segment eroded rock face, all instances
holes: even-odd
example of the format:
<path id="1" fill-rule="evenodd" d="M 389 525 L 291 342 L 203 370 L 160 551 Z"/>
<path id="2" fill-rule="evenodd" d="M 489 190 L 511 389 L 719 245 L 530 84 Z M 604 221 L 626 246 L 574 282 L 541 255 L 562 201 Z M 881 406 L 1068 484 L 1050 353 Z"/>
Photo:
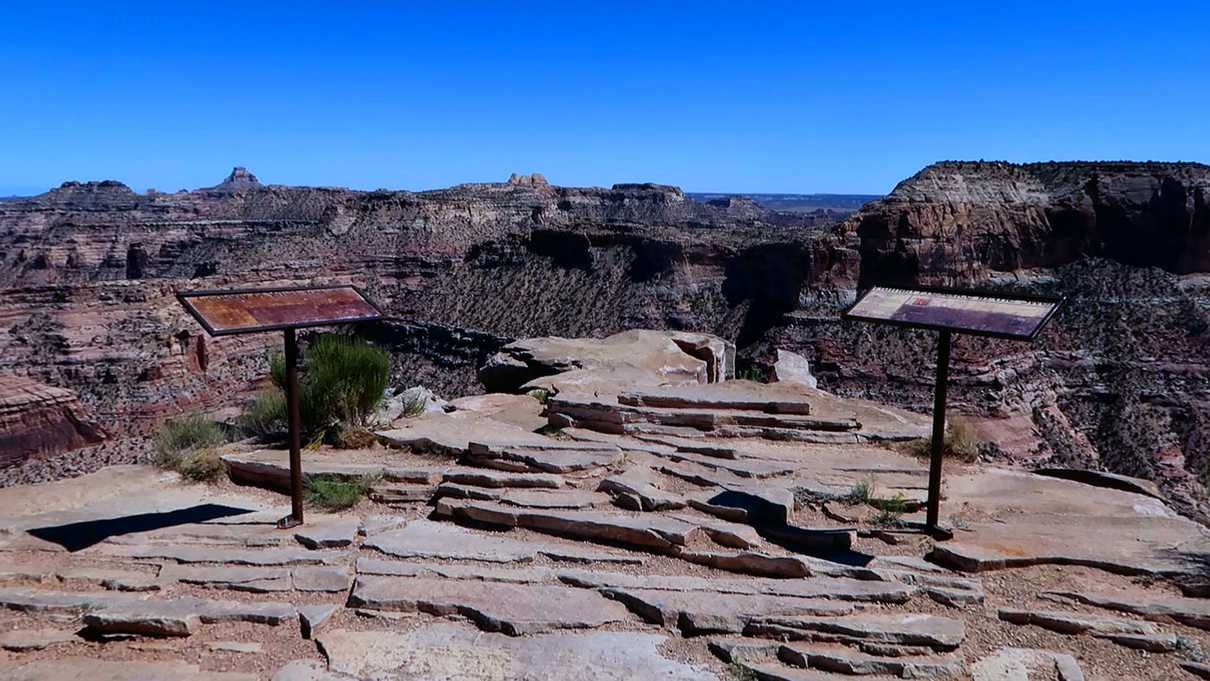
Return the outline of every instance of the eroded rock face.
<path id="1" fill-rule="evenodd" d="M 693 202 L 677 189 L 658 185 L 620 185 L 606 189 L 555 188 L 536 176 L 421 193 L 262 186 L 244 171 L 205 191 L 139 195 L 117 182 L 69 183 L 42 196 L 0 204 L 0 370 L 75 391 L 103 428 L 139 433 L 180 410 L 235 402 L 263 372 L 267 337 L 206 339 L 172 297 L 177 288 L 350 281 L 364 288 L 394 318 L 358 331 L 392 351 L 395 387 L 421 383 L 446 396 L 479 390 L 476 369 L 492 363 L 508 385 L 548 379 L 502 348 L 522 337 L 605 338 L 631 328 L 673 329 L 680 352 L 704 364 L 707 376 L 734 372 L 729 341 L 738 347 L 739 362 L 772 369 L 778 349 L 804 357 L 822 389 L 928 411 L 931 401 L 933 335 L 841 324 L 838 317 L 864 284 L 942 283 L 1069 297 L 1064 310 L 1034 346 L 958 339 L 953 358 L 951 405 L 975 415 L 993 456 L 1034 465 L 1098 468 L 1154 481 L 1186 513 L 1197 513 L 1210 424 L 1205 343 L 1210 295 L 1206 191 L 1210 170 L 1199 164 L 1091 163 L 1045 164 L 943 163 L 928 167 L 833 230 L 761 209 L 748 201 Z M 684 332 L 709 333 L 724 341 L 721 366 L 697 355 L 713 344 L 682 338 Z"/>
<path id="2" fill-rule="evenodd" d="M 43 384 L 28 378 L 0 375 L 0 468 L 13 463 L 29 453 L 51 453 L 74 449 L 103 440 L 106 435 L 104 430 L 91 419 L 72 391 Z"/>

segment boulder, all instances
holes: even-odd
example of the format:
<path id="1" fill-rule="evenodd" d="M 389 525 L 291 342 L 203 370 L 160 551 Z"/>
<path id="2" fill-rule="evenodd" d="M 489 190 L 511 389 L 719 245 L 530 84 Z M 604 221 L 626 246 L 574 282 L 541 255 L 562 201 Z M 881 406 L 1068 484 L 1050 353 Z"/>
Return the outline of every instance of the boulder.
<path id="1" fill-rule="evenodd" d="M 777 383 L 785 383 L 805 385 L 810 388 L 817 388 L 818 381 L 811 372 L 808 360 L 804 357 L 794 352 L 778 349 L 776 362 L 772 366 L 770 381 Z"/>

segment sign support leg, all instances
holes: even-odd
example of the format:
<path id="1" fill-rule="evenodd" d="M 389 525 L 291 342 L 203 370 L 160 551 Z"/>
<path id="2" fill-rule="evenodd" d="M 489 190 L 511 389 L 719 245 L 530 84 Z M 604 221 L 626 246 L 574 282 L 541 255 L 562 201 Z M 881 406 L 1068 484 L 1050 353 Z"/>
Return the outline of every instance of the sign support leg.
<path id="1" fill-rule="evenodd" d="M 278 522 L 278 526 L 284 530 L 303 524 L 303 484 L 301 458 L 300 412 L 298 390 L 297 344 L 295 331 L 292 327 L 284 330 L 286 381 L 286 393 L 289 439 L 292 513 Z"/>
<path id="2" fill-rule="evenodd" d="M 942 463 L 944 450 L 946 398 L 951 341 L 951 331 L 942 329 L 939 336 L 932 435 L 930 461 L 926 525 L 929 530 L 938 529 L 942 473 Z"/>

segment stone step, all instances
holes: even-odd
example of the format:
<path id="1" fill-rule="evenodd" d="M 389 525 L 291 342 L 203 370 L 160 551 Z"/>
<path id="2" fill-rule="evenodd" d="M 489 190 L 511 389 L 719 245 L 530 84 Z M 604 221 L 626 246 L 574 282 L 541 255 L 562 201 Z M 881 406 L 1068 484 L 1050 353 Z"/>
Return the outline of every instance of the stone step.
<path id="1" fill-rule="evenodd" d="M 548 413 L 556 415 L 560 423 L 569 422 L 581 427 L 615 433 L 625 433 L 629 425 L 646 424 L 711 431 L 732 427 L 763 428 L 810 431 L 853 431 L 861 426 L 854 418 L 821 418 L 796 414 L 769 413 L 744 409 L 712 408 L 673 408 L 635 405 L 578 395 L 561 395 L 548 400 Z"/>
<path id="2" fill-rule="evenodd" d="M 149 662 L 129 660 L 117 661 L 78 657 L 62 659 L 53 659 L 26 661 L 22 660 L 0 660 L 0 677 L 8 681 L 74 681 L 80 679 L 103 681 L 259 681 L 262 677 L 257 674 L 225 672 L 201 671 L 198 666 L 177 661 L 161 661 Z"/>
<path id="3" fill-rule="evenodd" d="M 354 678 L 395 679 L 413 681 L 450 681 L 454 679 L 539 679 L 547 681 L 619 681 L 625 679 L 658 679 L 662 681 L 722 681 L 723 677 L 663 651 L 670 638 L 649 632 L 617 631 L 564 631 L 520 637 L 485 632 L 452 623 L 435 622 L 406 630 L 354 631 L 339 629 L 322 632 L 316 642 L 329 663 L 326 670 L 299 669 L 299 676 L 275 677 L 274 681 L 333 681 Z"/>
<path id="4" fill-rule="evenodd" d="M 883 675 L 902 678 L 925 679 L 943 679 L 960 678 L 964 668 L 961 659 L 952 657 L 908 656 L 877 656 L 864 654 L 840 647 L 828 647 L 799 643 L 789 643 L 779 646 L 778 657 L 784 662 L 793 666 L 843 674 L 864 676 Z"/>
<path id="5" fill-rule="evenodd" d="M 372 486 L 369 491 L 368 496 L 374 502 L 393 505 L 398 504 L 406 504 L 427 503 L 433 496 L 436 490 L 433 486 L 412 484 L 386 484 Z"/>
<path id="6" fill-rule="evenodd" d="M 699 591 L 674 591 L 638 588 L 602 588 L 601 593 L 607 597 L 620 602 L 647 621 L 667 628 L 678 629 L 686 636 L 714 633 L 742 633 L 751 620 L 774 615 L 844 615 L 852 613 L 856 607 L 851 603 L 799 597 L 743 594 L 729 594 Z"/>
<path id="7" fill-rule="evenodd" d="M 413 520 L 400 529 L 383 532 L 367 539 L 364 546 L 398 558 L 431 558 L 449 560 L 468 560 L 497 563 L 526 562 L 540 555 L 560 561 L 622 563 L 636 564 L 644 561 L 641 556 L 617 553 L 609 553 L 582 546 L 523 541 L 493 533 L 479 532 L 451 524 L 424 520 Z M 438 504 L 446 504 L 448 500 L 443 500 Z"/>
<path id="8" fill-rule="evenodd" d="M 565 480 L 557 475 L 542 473 L 523 473 L 471 468 L 455 468 L 446 472 L 442 478 L 442 482 L 468 486 L 491 488 L 536 488 L 557 489 L 565 486 Z"/>
<path id="9" fill-rule="evenodd" d="M 272 602 L 252 603 L 213 600 L 188 597 L 172 599 L 138 597 L 125 594 L 47 591 L 26 589 L 0 589 L 0 606 L 15 610 L 38 613 L 83 615 L 84 624 L 101 634 L 135 634 L 165 636 L 186 636 L 192 634 L 198 624 L 241 621 L 276 625 L 298 616 L 296 609 L 288 604 Z"/>
<path id="10" fill-rule="evenodd" d="M 811 407 L 807 394 L 781 386 L 738 381 L 719 383 L 630 389 L 618 395 L 618 402 L 625 405 L 679 409 L 741 410 L 778 414 L 810 415 Z"/>
<path id="11" fill-rule="evenodd" d="M 495 501 L 506 505 L 533 508 L 574 509 L 608 505 L 609 498 L 605 495 L 569 488 L 557 490 L 526 488 L 513 489 L 507 488 L 483 488 L 451 483 L 442 483 L 436 491 L 435 498 L 471 499 L 485 501 Z"/>
<path id="12" fill-rule="evenodd" d="M 515 472 L 555 473 L 559 474 L 593 470 L 613 465 L 620 462 L 622 457 L 621 451 L 614 447 L 604 448 L 533 449 L 504 447 L 494 447 L 477 443 L 471 443 L 468 449 L 468 460 L 473 463 L 503 470 Z M 567 443 L 577 445 L 582 443 Z"/>
<path id="13" fill-rule="evenodd" d="M 1142 635 L 1154 635 L 1160 633 L 1157 627 L 1150 623 L 1071 612 L 1030 610 L 1003 608 L 998 611 L 999 618 L 1004 621 L 1020 625 L 1032 625 L 1067 635 L 1088 634 L 1096 636 L 1108 636 L 1125 634 Z"/>
<path id="14" fill-rule="evenodd" d="M 1175 597 L 1122 598 L 1118 596 L 1069 591 L 1051 591 L 1045 595 L 1067 599 L 1110 610 L 1135 614 L 1154 621 L 1172 621 L 1196 628 L 1210 630 L 1210 600 Z"/>
<path id="15" fill-rule="evenodd" d="M 845 578 L 816 577 L 797 579 L 770 579 L 764 578 L 736 579 L 670 575 L 634 575 L 623 573 L 580 570 L 559 570 L 555 576 L 564 583 L 586 588 L 637 588 L 653 590 L 694 591 L 753 595 L 757 594 L 860 602 L 903 603 L 909 600 L 916 589 L 898 583 L 854 580 Z"/>
<path id="16" fill-rule="evenodd" d="M 755 619 L 745 630 L 745 635 L 777 638 L 786 641 L 808 641 L 854 644 L 872 644 L 917 647 L 945 651 L 956 649 L 965 637 L 965 626 L 961 620 L 930 615 L 912 614 L 861 614 L 841 617 L 768 617 Z"/>
<path id="17" fill-rule="evenodd" d="M 437 514 L 457 519 L 509 527 L 523 527 L 549 533 L 604 543 L 621 544 L 646 550 L 666 553 L 686 544 L 692 535 L 704 535 L 724 546 L 747 548 L 760 544 L 760 539 L 750 527 L 737 525 L 720 520 L 688 520 L 652 514 L 637 517 L 598 511 L 569 511 L 514 508 L 493 502 L 443 499 L 437 505 Z"/>
<path id="18" fill-rule="evenodd" d="M 445 579 L 364 576 L 356 579 L 348 605 L 387 611 L 407 611 L 416 610 L 439 616 L 459 614 L 470 619 L 483 629 L 518 636 L 560 629 L 591 628 L 626 619 L 626 609 L 592 592 L 568 587 Z"/>

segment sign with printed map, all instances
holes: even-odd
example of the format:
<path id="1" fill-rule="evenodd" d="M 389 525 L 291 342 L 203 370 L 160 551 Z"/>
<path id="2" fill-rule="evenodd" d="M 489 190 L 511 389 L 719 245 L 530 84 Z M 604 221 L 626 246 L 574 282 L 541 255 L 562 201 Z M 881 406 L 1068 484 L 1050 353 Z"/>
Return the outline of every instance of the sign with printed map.
<path id="1" fill-rule="evenodd" d="M 907 327 L 952 331 L 956 333 L 1020 340 L 1032 340 L 1060 306 L 1062 299 L 1033 297 L 1001 297 L 993 294 L 935 289 L 919 289 L 875 287 L 865 293 L 843 316 L 847 319 L 896 325 Z"/>
<path id="2" fill-rule="evenodd" d="M 381 318 L 380 311 L 353 285 L 202 291 L 184 291 L 176 296 L 188 312 L 212 335 L 217 336 L 356 322 Z"/>

